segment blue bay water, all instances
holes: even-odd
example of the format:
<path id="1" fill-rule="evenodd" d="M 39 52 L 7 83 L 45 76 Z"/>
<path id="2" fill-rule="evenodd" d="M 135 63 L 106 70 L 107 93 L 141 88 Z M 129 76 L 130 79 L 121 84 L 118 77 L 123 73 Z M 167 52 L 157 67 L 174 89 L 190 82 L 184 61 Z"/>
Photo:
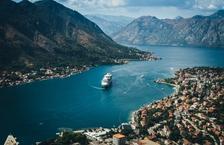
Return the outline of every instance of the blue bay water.
<path id="1" fill-rule="evenodd" d="M 15 135 L 22 144 L 30 144 L 36 141 L 45 140 L 50 137 L 54 136 L 58 128 L 65 127 L 76 129 L 92 127 L 111 127 L 116 126 L 123 122 L 127 122 L 131 112 L 137 109 L 143 105 L 162 98 L 173 93 L 173 88 L 168 86 L 154 83 L 153 81 L 159 78 L 165 78 L 173 76 L 174 71 L 180 68 L 199 66 L 224 66 L 224 49 L 208 48 L 174 47 L 137 46 L 143 50 L 151 51 L 163 58 L 161 61 L 154 61 L 150 62 L 140 61 L 136 61 L 123 65 L 110 65 L 93 68 L 86 72 L 62 79 L 55 79 L 43 81 L 7 88 L 0 89 L 0 144 L 2 144 L 9 133 Z M 113 86 L 108 90 L 102 90 L 100 86 L 100 82 L 103 76 L 107 72 L 113 73 Z"/>

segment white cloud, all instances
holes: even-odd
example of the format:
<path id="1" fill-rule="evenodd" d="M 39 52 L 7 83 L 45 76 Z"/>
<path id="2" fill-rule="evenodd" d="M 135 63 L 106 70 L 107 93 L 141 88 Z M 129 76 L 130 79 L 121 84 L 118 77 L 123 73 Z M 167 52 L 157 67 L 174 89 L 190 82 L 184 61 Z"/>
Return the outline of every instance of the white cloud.
<path id="1" fill-rule="evenodd" d="M 85 9 L 80 9 L 79 12 L 81 12 L 83 14 L 89 14 L 93 15 L 96 14 L 114 15 L 118 16 L 122 15 L 125 16 L 134 17 L 136 18 L 142 16 L 155 16 L 159 18 L 174 18 L 178 16 L 181 16 L 186 18 L 191 17 L 195 15 L 209 15 L 213 13 L 215 11 L 206 11 L 198 9 L 181 9 L 174 7 L 152 7 L 148 6 L 142 7 L 133 7 L 127 6 L 129 7 L 118 7 L 101 9 L 93 10 L 86 11 Z"/>
<path id="2" fill-rule="evenodd" d="M 194 4 L 193 8 L 205 10 L 209 10 L 222 9 L 224 6 L 224 0 L 195 0 L 195 6 Z"/>
<path id="3" fill-rule="evenodd" d="M 113 6 L 121 6 L 125 4 L 125 1 L 123 0 L 111 0 L 112 7 Z"/>
<path id="4" fill-rule="evenodd" d="M 144 15 L 150 15 L 155 16 L 161 18 L 173 18 L 177 16 L 190 17 L 194 15 L 202 14 L 203 15 L 208 15 L 214 12 L 219 9 L 224 9 L 224 0 L 54 0 L 66 6 L 83 14 L 99 14 L 118 15 L 122 15 L 134 17 L 138 17 Z M 29 0 L 32 1 L 39 1 L 37 0 Z M 17 1 L 22 1 L 20 0 L 14 0 Z"/>
<path id="5" fill-rule="evenodd" d="M 126 4 L 126 0 L 66 0 L 62 1 L 62 0 L 60 1 L 67 6 L 73 8 L 71 7 L 80 8 L 87 8 L 85 9 L 92 8 L 101 8 L 116 7 L 122 6 Z"/>
<path id="6" fill-rule="evenodd" d="M 208 9 L 217 9 L 217 7 L 215 5 L 211 4 L 209 6 L 208 4 Z"/>

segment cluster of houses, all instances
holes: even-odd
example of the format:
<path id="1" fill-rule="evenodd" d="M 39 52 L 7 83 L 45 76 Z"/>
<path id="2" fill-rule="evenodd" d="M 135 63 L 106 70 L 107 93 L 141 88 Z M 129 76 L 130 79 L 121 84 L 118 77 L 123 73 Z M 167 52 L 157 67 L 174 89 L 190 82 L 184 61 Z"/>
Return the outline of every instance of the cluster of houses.
<path id="1" fill-rule="evenodd" d="M 90 67 L 85 66 L 81 67 L 74 67 L 69 66 L 65 67 L 55 67 L 41 68 L 37 70 L 27 71 L 2 71 L 0 74 L 0 87 L 4 87 L 11 86 L 28 83 L 32 82 L 36 80 L 43 80 L 55 78 L 62 78 L 67 77 L 73 74 L 82 72 L 88 69 Z"/>
<path id="2" fill-rule="evenodd" d="M 182 70 L 176 72 L 175 78 L 169 79 L 169 83 L 177 86 L 177 91 L 171 96 L 169 96 L 161 100 L 144 107 L 137 111 L 133 113 L 132 121 L 132 125 L 138 134 L 142 134 L 147 132 L 147 137 L 156 142 L 162 144 L 183 144 L 187 145 L 194 144 L 216 144 L 214 145 L 224 144 L 224 133 L 223 124 L 224 114 L 223 110 L 224 102 L 224 70 L 220 68 L 211 68 L 201 67 L 199 68 L 190 68 Z"/>

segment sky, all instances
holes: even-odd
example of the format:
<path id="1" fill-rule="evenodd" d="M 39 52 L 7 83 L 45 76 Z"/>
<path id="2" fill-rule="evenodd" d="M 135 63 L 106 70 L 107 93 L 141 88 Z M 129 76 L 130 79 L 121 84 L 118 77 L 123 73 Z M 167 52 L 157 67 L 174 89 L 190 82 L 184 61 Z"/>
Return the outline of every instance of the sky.
<path id="1" fill-rule="evenodd" d="M 119 15 L 132 17 L 149 16 L 147 15 L 155 16 L 159 18 L 174 18 L 178 16 L 187 17 L 191 17 L 195 15 L 208 15 L 220 9 L 224 9 L 224 0 L 54 0 L 64 5 L 85 15 L 88 14 L 98 14 L 115 15 Z M 33 2 L 38 0 L 29 0 Z M 21 1 L 19 0 L 13 0 L 16 1 Z"/>

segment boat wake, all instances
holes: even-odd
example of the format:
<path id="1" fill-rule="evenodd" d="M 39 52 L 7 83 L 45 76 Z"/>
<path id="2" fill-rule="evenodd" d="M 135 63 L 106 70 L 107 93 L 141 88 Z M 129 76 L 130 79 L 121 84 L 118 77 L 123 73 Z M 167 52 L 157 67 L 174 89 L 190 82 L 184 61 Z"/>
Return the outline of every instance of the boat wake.
<path id="1" fill-rule="evenodd" d="M 124 68 L 120 68 L 120 69 L 113 70 L 112 73 L 124 70 Z"/>
<path id="2" fill-rule="evenodd" d="M 91 88 L 99 90 L 103 90 L 105 89 L 100 87 L 89 85 Z"/>
<path id="3" fill-rule="evenodd" d="M 143 86 L 144 82 L 144 79 L 145 75 L 143 74 L 138 74 L 135 78 L 135 79 L 126 89 L 123 93 L 124 94 L 126 94 L 130 91 L 134 89 L 132 88 L 135 88 L 137 86 Z"/>

